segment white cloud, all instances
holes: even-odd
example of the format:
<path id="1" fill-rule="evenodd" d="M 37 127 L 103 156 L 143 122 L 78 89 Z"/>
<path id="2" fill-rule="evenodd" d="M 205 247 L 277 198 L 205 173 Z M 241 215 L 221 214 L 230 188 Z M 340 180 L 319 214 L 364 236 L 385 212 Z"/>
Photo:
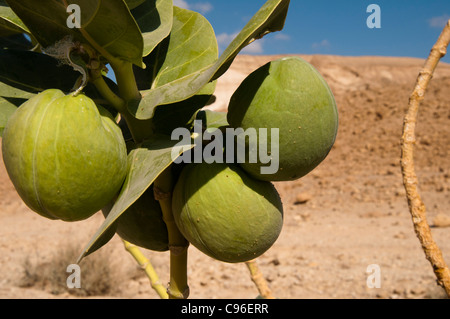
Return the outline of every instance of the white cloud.
<path id="1" fill-rule="evenodd" d="M 253 42 L 244 48 L 241 52 L 244 54 L 262 54 L 264 51 L 263 43 L 264 45 L 264 39 L 260 39 Z M 238 34 L 237 31 L 236 33 L 230 34 L 226 33 L 222 33 L 216 36 L 219 48 L 220 52 L 221 51 L 225 50 L 228 45 L 235 39 Z"/>
<path id="2" fill-rule="evenodd" d="M 262 54 L 264 51 L 263 45 L 264 41 L 263 39 L 260 39 L 253 42 L 244 48 L 241 52 L 244 54 Z"/>
<path id="3" fill-rule="evenodd" d="M 319 42 L 313 43 L 312 46 L 313 49 L 326 49 L 330 47 L 331 45 L 331 43 L 326 39 L 323 40 Z"/>
<path id="4" fill-rule="evenodd" d="M 274 35 L 274 39 L 278 40 L 287 41 L 291 39 L 292 38 L 288 35 L 283 33 L 277 33 Z"/>
<path id="5" fill-rule="evenodd" d="M 443 15 L 434 17 L 428 20 L 429 26 L 435 28 L 444 28 L 447 22 L 450 18 L 450 15 L 446 14 Z"/>
<path id="6" fill-rule="evenodd" d="M 189 4 L 184 0 L 173 0 L 173 5 L 174 5 L 181 8 L 188 9 L 189 9 Z"/>
<path id="7" fill-rule="evenodd" d="M 200 12 L 201 14 L 205 14 L 213 10 L 213 6 L 211 3 L 207 2 L 200 2 L 192 5 L 194 11 Z"/>
<path id="8" fill-rule="evenodd" d="M 186 9 L 191 10 L 198 12 L 202 14 L 205 14 L 213 10 L 213 5 L 209 2 L 201 2 L 189 3 L 185 0 L 174 0 L 173 3 L 175 6 Z"/>
<path id="9" fill-rule="evenodd" d="M 238 34 L 239 33 L 230 34 L 226 33 L 222 33 L 216 36 L 219 48 L 221 49 L 225 49 L 232 41 Z"/>

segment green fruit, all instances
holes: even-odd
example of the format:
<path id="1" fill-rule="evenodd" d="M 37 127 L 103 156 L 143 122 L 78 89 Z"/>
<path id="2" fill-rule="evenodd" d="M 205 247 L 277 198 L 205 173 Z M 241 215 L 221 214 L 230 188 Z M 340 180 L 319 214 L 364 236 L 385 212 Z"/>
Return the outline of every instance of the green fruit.
<path id="1" fill-rule="evenodd" d="M 191 244 L 207 255 L 218 260 L 231 263 L 248 261 L 259 256 L 268 250 L 274 243 L 281 232 L 283 220 L 283 210 L 281 200 L 274 186 L 269 182 L 265 182 L 253 179 L 237 166 L 216 163 L 212 164 L 203 163 L 201 164 L 188 164 L 183 170 L 176 184 L 173 194 L 172 207 L 175 221 L 180 231 Z"/>
<path id="2" fill-rule="evenodd" d="M 127 153 L 121 131 L 106 110 L 97 107 L 91 99 L 83 95 L 74 96 L 66 95 L 61 90 L 51 89 L 39 94 L 21 105 L 9 119 L 4 131 L 2 145 L 3 160 L 10 178 L 20 196 L 29 207 L 40 215 L 52 219 L 60 219 L 66 221 L 76 221 L 86 219 L 101 209 L 113 199 L 123 183 L 127 169 Z"/>
<path id="3" fill-rule="evenodd" d="M 162 217 L 162 212 L 158 201 L 155 200 L 153 193 L 153 188 L 150 188 L 131 206 L 116 220 L 116 233 L 123 239 L 135 245 L 154 251 L 164 251 L 168 250 L 168 234 L 166 225 Z M 111 204 L 109 207 L 102 210 L 105 217 L 107 216 L 113 206 Z"/>
<path id="4" fill-rule="evenodd" d="M 254 144 L 238 136 L 237 143 L 245 143 L 246 154 L 241 154 L 240 165 L 252 176 L 259 179 L 269 181 L 286 181 L 295 180 L 307 174 L 320 164 L 326 157 L 330 151 L 336 139 L 338 127 L 338 113 L 334 97 L 329 87 L 323 78 L 314 67 L 299 57 L 288 57 L 273 61 L 260 68 L 248 76 L 242 83 L 231 98 L 228 111 L 228 121 L 233 128 L 241 128 L 245 130 L 255 128 L 258 135 L 258 143 L 266 145 L 272 160 L 278 160 L 278 170 L 269 174 L 261 173 L 261 168 L 270 166 L 261 162 L 258 156 L 257 163 L 250 163 L 248 154 L 258 154 L 258 144 Z M 279 143 L 272 142 L 271 129 L 279 129 Z M 267 129 L 267 140 L 260 133 L 260 129 Z"/>

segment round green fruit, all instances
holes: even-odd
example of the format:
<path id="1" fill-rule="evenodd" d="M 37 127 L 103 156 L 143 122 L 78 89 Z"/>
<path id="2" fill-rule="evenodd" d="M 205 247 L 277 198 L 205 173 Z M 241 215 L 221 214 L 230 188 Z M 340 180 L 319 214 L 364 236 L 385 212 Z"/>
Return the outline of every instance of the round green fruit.
<path id="1" fill-rule="evenodd" d="M 228 121 L 233 128 L 241 128 L 247 132 L 248 129 L 256 129 L 257 138 L 255 143 L 251 143 L 243 134 L 237 136 L 237 143 L 243 145 L 246 154 L 238 154 L 239 163 L 243 169 L 255 178 L 268 181 L 286 181 L 295 180 L 307 174 L 320 164 L 329 153 L 336 139 L 338 127 L 338 113 L 334 97 L 327 83 L 314 67 L 299 57 L 287 57 L 270 62 L 249 75 L 241 84 L 231 98 L 228 111 Z M 267 146 L 267 151 L 263 149 L 263 154 L 267 154 L 272 162 L 264 164 L 259 158 L 261 150 L 257 147 Z M 250 154 L 258 156 L 257 160 L 250 161 Z M 262 168 L 273 165 L 270 171 L 264 172 Z M 261 135 L 261 129 L 265 129 L 267 133 Z"/>
<path id="2" fill-rule="evenodd" d="M 281 200 L 274 186 L 269 182 L 260 181 L 249 177 L 239 166 L 215 163 L 211 164 L 204 163 L 200 164 L 188 164 L 182 171 L 173 193 L 172 207 L 175 221 L 180 231 L 191 244 L 207 255 L 218 260 L 231 263 L 244 262 L 256 258 L 268 250 L 274 243 L 281 232 L 283 221 L 283 210 Z"/>
<path id="3" fill-rule="evenodd" d="M 77 96 L 65 95 L 61 90 L 49 89 L 37 95 L 21 105 L 9 119 L 3 133 L 2 146 L 3 159 L 9 176 L 17 191 L 27 206 L 42 216 L 52 219 L 60 219 L 66 221 L 76 221 L 86 219 L 101 209 L 111 201 L 119 190 L 124 180 L 127 169 L 127 152 L 121 131 L 108 112 L 94 103 L 91 99 L 81 94 Z"/>
<path id="4" fill-rule="evenodd" d="M 168 251 L 168 233 L 166 225 L 162 217 L 162 212 L 158 201 L 154 198 L 153 191 L 153 187 L 151 187 L 132 205 L 116 220 L 116 233 L 123 239 L 135 245 L 154 251 Z M 113 205 L 110 206 L 102 210 L 105 217 L 108 215 Z"/>

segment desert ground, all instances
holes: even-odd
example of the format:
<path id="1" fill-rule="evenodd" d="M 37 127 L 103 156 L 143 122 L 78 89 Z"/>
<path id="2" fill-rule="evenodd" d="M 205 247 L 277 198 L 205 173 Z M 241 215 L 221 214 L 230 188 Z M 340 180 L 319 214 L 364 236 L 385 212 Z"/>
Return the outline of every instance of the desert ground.
<path id="1" fill-rule="evenodd" d="M 422 59 L 381 57 L 347 57 L 315 55 L 301 57 L 313 64 L 327 80 L 336 98 L 339 111 L 340 125 L 336 143 L 326 160 L 310 174 L 294 182 L 275 183 L 284 204 L 284 227 L 276 243 L 257 262 L 274 296 L 281 299 L 348 299 L 373 299 L 446 298 L 444 291 L 436 283 L 436 279 L 415 235 L 402 182 L 400 163 L 400 145 L 403 121 L 416 78 L 424 63 Z M 81 262 L 81 289 L 66 289 L 67 265 L 74 262 L 103 220 L 101 212 L 82 222 L 70 223 L 48 220 L 30 211 L 21 201 L 9 180 L 1 160 L 0 170 L 0 298 L 158 298 L 144 273 L 123 247 L 121 240 L 116 236 L 105 246 Z M 441 63 L 437 69 L 419 113 L 415 161 L 421 195 L 427 208 L 427 218 L 434 238 L 450 265 L 450 93 L 450 65 Z M 259 294 L 244 264 L 228 264 L 213 260 L 191 246 L 189 250 L 189 273 L 190 299 L 208 298 L 253 299 Z M 208 108 L 225 111 L 231 95 L 245 77 L 255 69 L 278 56 L 242 56 L 237 57 L 231 68 L 218 82 L 216 94 L 218 100 Z M 163 284 L 168 282 L 169 254 L 142 250 L 152 263 Z M 374 264 L 380 267 L 381 288 L 369 288 L 367 267 Z"/>

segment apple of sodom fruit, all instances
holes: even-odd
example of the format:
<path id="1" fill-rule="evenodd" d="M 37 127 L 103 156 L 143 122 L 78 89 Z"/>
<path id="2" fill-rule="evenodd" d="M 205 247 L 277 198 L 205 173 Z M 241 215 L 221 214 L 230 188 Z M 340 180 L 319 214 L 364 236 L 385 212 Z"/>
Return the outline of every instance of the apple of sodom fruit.
<path id="1" fill-rule="evenodd" d="M 3 158 L 8 174 L 18 193 L 30 209 L 47 218 L 68 221 L 76 221 L 88 218 L 108 204 L 120 189 L 127 171 L 127 156 L 125 143 L 120 129 L 106 110 L 96 106 L 91 99 L 81 94 L 75 97 L 56 89 L 49 89 L 35 96 L 20 106 L 8 121 L 3 134 L 2 145 Z"/>
<path id="2" fill-rule="evenodd" d="M 154 251 L 165 251 L 169 249 L 168 244 L 168 233 L 167 228 L 162 216 L 162 212 L 158 201 L 154 198 L 153 191 L 153 187 L 151 187 L 116 220 L 116 233 L 123 239 L 135 245 Z M 105 217 L 108 215 L 113 205 L 113 201 L 109 206 L 104 208 L 102 211 Z"/>
<path id="3" fill-rule="evenodd" d="M 295 180 L 307 174 L 320 164 L 327 156 L 335 141 L 338 127 L 338 113 L 334 97 L 329 87 L 323 78 L 314 67 L 299 57 L 288 57 L 273 61 L 263 66 L 251 74 L 244 80 L 231 98 L 228 111 L 228 121 L 233 128 L 241 128 L 245 130 L 255 128 L 259 138 L 256 143 L 250 143 L 248 139 L 237 138 L 237 143 L 244 144 L 246 160 L 240 159 L 239 163 L 243 169 L 255 178 L 268 181 L 284 181 Z M 267 146 L 266 154 L 270 155 L 272 160 L 278 161 L 278 166 L 275 172 L 261 173 L 261 168 L 270 164 L 262 164 L 260 160 L 251 162 L 248 154 L 259 154 L 261 145 Z M 272 134 L 273 129 L 278 130 L 279 142 Z M 267 134 L 261 135 L 261 129 L 266 129 Z"/>
<path id="4" fill-rule="evenodd" d="M 257 180 L 249 176 L 239 166 L 217 163 L 209 164 L 204 163 L 200 164 L 189 164 L 183 169 L 174 189 L 172 206 L 175 221 L 180 231 L 191 244 L 207 255 L 218 260 L 231 263 L 248 261 L 261 255 L 273 245 L 281 232 L 283 220 L 283 209 L 279 195 L 271 183 Z"/>

